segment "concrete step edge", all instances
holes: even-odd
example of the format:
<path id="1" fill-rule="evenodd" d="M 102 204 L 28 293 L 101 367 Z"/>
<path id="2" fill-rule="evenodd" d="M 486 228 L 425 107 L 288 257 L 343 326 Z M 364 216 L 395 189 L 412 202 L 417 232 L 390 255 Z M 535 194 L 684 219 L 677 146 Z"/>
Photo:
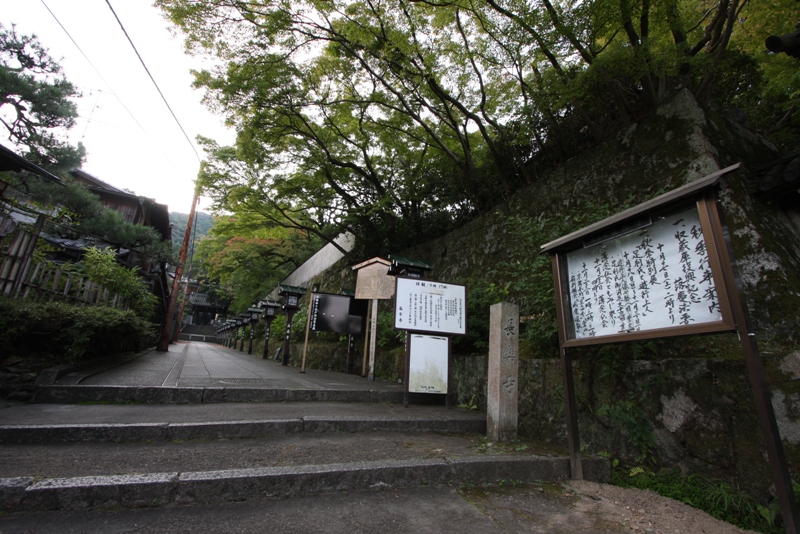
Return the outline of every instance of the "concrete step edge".
<path id="1" fill-rule="evenodd" d="M 28 443 L 95 442 L 123 442 L 233 439 L 265 437 L 281 434 L 336 432 L 434 432 L 443 433 L 486 434 L 486 419 L 392 418 L 379 417 L 373 418 L 362 417 L 308 416 L 302 418 L 288 419 L 186 422 L 110 423 L 19 425 L 0 425 L 0 443 Z"/>
<path id="2" fill-rule="evenodd" d="M 149 386 L 103 386 L 81 385 L 40 385 L 35 390 L 33 403 L 70 404 L 88 402 L 175 404 L 222 403 L 229 402 L 351 402 L 374 403 L 403 403 L 403 391 L 328 389 L 247 388 L 243 387 L 171 387 Z"/>
<path id="3" fill-rule="evenodd" d="M 322 465 L 258 468 L 184 473 L 180 472 L 42 479 L 37 480 L 32 477 L 19 477 L 0 479 L 0 506 L 9 511 L 80 510 L 164 506 L 174 504 L 206 504 L 270 498 L 282 498 L 331 492 L 375 488 L 402 487 L 432 484 L 484 484 L 503 480 L 527 482 L 564 480 L 569 477 L 569 461 L 565 458 L 527 456 L 501 457 L 464 457 L 444 459 L 395 460 Z M 610 471 L 608 460 L 601 458 L 586 458 L 583 463 L 585 477 L 589 480 L 607 482 Z"/>

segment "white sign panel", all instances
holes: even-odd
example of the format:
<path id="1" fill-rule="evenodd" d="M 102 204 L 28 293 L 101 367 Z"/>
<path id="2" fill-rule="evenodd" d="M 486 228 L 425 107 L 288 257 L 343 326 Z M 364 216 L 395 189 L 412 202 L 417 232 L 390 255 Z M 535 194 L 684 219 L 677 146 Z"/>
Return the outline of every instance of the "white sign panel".
<path id="1" fill-rule="evenodd" d="M 448 390 L 448 365 L 449 341 L 447 337 L 412 334 L 410 338 L 409 353 L 409 378 L 408 391 L 414 393 L 433 393 L 446 394 Z"/>
<path id="2" fill-rule="evenodd" d="M 650 226 L 615 239 L 567 254 L 568 276 L 570 301 L 576 339 L 710 322 L 722 321 L 717 292 L 712 275 L 706 246 L 696 208 L 692 207 L 653 222 Z"/>
<path id="3" fill-rule="evenodd" d="M 406 278 L 397 278 L 395 298 L 394 329 L 405 330 L 461 335 L 466 334 L 466 287 L 461 285 Z"/>

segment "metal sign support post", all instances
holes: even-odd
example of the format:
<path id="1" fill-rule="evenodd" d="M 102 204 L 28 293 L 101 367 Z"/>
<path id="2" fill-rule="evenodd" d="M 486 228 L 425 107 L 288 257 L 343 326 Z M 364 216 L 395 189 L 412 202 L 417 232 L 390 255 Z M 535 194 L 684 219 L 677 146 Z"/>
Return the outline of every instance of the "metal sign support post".
<path id="1" fill-rule="evenodd" d="M 406 330 L 405 343 L 405 352 L 404 375 L 404 395 L 403 399 L 404 407 L 408 409 L 409 403 L 409 389 L 410 367 L 410 342 L 411 332 Z"/>
<path id="2" fill-rule="evenodd" d="M 559 343 L 564 390 L 565 410 L 568 446 L 570 455 L 571 478 L 575 480 L 583 480 L 583 475 L 578 424 L 577 408 L 575 396 L 573 366 L 571 357 L 564 346 L 566 338 L 562 325 L 564 321 L 564 314 L 561 306 L 556 306 L 557 318 L 559 326 Z M 562 292 L 563 280 L 567 274 L 561 269 L 558 254 L 552 256 L 552 265 L 555 281 L 554 289 L 557 302 L 564 302 L 564 296 Z"/>
<path id="3" fill-rule="evenodd" d="M 572 480 L 583 480 L 582 460 L 580 449 L 580 441 L 578 427 L 577 407 L 575 396 L 574 381 L 572 359 L 565 348 L 561 346 L 562 376 L 564 386 L 565 412 L 567 427 L 567 437 L 569 445 L 571 476 Z"/>
<path id="4" fill-rule="evenodd" d="M 346 368 L 347 370 L 347 374 L 353 374 L 355 364 L 354 360 L 355 356 L 355 339 L 353 335 L 349 333 L 348 338 L 348 349 L 347 364 Z"/>

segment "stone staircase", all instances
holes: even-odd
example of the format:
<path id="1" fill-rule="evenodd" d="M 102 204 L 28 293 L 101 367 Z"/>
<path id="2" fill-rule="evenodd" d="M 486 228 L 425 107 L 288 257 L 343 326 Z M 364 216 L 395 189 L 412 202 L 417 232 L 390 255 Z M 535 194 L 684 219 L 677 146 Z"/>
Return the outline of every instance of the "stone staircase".
<path id="1" fill-rule="evenodd" d="M 471 410 L 432 405 L 402 405 L 402 391 L 395 386 L 357 388 L 347 385 L 345 374 L 328 388 L 322 379 L 319 386 L 311 389 L 307 377 L 300 387 L 287 382 L 249 386 L 162 387 L 135 385 L 82 385 L 79 379 L 38 387 L 34 403 L 10 405 L 0 410 L 0 505 L 5 511 L 92 510 L 235 502 L 268 498 L 284 498 L 356 490 L 492 483 L 499 481 L 555 481 L 569 478 L 569 462 L 564 452 L 531 440 L 496 445 L 485 441 L 486 415 Z M 588 480 L 607 481 L 610 464 L 603 458 L 585 458 L 583 470 Z"/>
<path id="2" fill-rule="evenodd" d="M 218 327 L 213 325 L 182 325 L 178 338 L 178 339 L 182 341 L 218 342 L 217 339 L 216 331 Z"/>

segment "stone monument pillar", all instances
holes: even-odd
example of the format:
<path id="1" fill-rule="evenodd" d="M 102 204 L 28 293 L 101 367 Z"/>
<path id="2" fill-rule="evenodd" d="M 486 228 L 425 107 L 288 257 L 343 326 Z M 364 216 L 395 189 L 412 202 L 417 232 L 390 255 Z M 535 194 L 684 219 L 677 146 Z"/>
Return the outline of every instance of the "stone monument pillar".
<path id="1" fill-rule="evenodd" d="M 518 421 L 518 362 L 519 340 L 519 306 L 503 301 L 490 307 L 490 330 L 488 376 L 487 415 L 487 437 L 494 441 L 511 441 L 517 439 Z"/>

